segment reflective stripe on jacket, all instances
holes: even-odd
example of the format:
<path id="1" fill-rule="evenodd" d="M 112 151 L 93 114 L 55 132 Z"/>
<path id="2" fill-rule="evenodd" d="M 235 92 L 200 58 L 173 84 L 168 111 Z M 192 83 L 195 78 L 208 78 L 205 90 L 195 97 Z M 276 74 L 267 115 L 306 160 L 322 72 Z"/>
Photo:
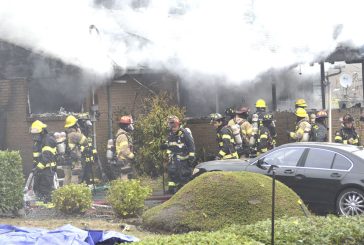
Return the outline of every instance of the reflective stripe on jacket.
<path id="1" fill-rule="evenodd" d="M 290 135 L 291 139 L 295 140 L 297 142 L 306 142 L 309 140 L 309 136 L 311 131 L 311 125 L 306 118 L 304 118 L 298 122 L 296 126 L 295 132 L 291 132 Z"/>
<path id="2" fill-rule="evenodd" d="M 119 129 L 116 135 L 115 148 L 116 146 L 116 155 L 118 160 L 134 159 L 134 154 L 132 150 L 133 148 L 133 144 L 131 136 L 129 133 L 122 129 Z"/>
<path id="3" fill-rule="evenodd" d="M 176 156 L 178 160 L 186 160 L 190 157 L 194 157 L 195 155 L 195 147 L 194 140 L 191 133 L 190 133 L 189 129 L 188 129 L 181 127 L 180 128 L 176 133 L 171 132 L 169 133 L 167 142 L 168 148 L 167 153 L 171 155 L 175 155 Z"/>
<path id="4" fill-rule="evenodd" d="M 237 159 L 238 155 L 234 146 L 235 142 L 232 131 L 231 130 L 228 125 L 226 125 L 217 129 L 217 140 L 219 148 L 218 156 L 222 159 Z"/>
<path id="5" fill-rule="evenodd" d="M 354 145 L 360 145 L 359 137 L 360 136 L 356 133 L 355 128 L 347 128 L 343 127 L 338 131 L 336 132 L 335 137 L 335 141 L 336 143 L 340 143 Z"/>

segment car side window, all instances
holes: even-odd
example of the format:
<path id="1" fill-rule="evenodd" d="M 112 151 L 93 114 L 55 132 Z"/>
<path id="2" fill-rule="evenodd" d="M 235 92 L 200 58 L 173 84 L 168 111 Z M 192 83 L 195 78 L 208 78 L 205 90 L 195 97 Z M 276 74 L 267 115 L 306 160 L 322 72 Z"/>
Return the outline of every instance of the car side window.
<path id="1" fill-rule="evenodd" d="M 307 167 L 317 168 L 330 169 L 334 159 L 335 154 L 334 152 L 320 149 L 311 148 L 308 153 L 304 166 Z"/>
<path id="2" fill-rule="evenodd" d="M 267 155 L 264 159 L 265 162 L 269 164 L 285 166 L 296 166 L 301 156 L 305 149 L 306 148 L 284 148 L 286 149 L 282 149 L 272 152 L 273 153 Z"/>
<path id="3" fill-rule="evenodd" d="M 345 170 L 349 170 L 352 164 L 351 163 L 348 159 L 342 156 L 343 155 L 336 154 L 333 165 L 332 169 Z"/>

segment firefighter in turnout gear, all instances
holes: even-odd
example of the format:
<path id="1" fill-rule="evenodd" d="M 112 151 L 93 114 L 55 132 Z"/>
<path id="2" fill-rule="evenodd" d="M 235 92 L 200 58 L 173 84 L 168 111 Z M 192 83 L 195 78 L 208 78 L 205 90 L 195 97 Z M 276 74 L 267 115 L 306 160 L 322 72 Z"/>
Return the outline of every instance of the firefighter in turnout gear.
<path id="1" fill-rule="evenodd" d="M 326 111 L 322 110 L 317 112 L 315 122 L 316 123 L 312 124 L 311 134 L 310 141 L 317 142 L 327 142 L 328 140 L 328 129 L 326 125 L 326 120 L 328 116 Z"/>
<path id="2" fill-rule="evenodd" d="M 241 120 L 237 117 L 236 112 L 235 110 L 231 108 L 227 108 L 225 111 L 225 115 L 226 115 L 228 121 L 228 125 L 233 133 L 234 138 L 235 142 L 235 147 L 238 152 L 242 152 L 242 138 L 241 131 L 239 123 Z"/>
<path id="3" fill-rule="evenodd" d="M 349 114 L 347 114 L 343 117 L 342 122 L 343 122 L 342 127 L 339 131 L 336 132 L 335 137 L 335 141 L 336 143 L 340 143 L 354 145 L 358 145 L 360 144 L 359 140 L 359 136 L 356 132 L 354 126 L 354 118 Z"/>
<path id="4" fill-rule="evenodd" d="M 262 120 L 262 125 L 259 127 L 257 145 L 257 151 L 258 155 L 262 153 L 263 153 L 267 152 L 272 144 L 272 140 L 273 140 L 270 134 L 269 128 L 268 127 L 271 123 L 272 119 L 272 115 L 268 113 L 264 114 Z"/>
<path id="5" fill-rule="evenodd" d="M 97 160 L 97 152 L 93 145 L 92 130 L 92 123 L 91 121 L 88 113 L 84 113 L 84 114 L 79 115 L 78 123 L 80 127 L 81 132 L 87 137 L 87 146 L 82 146 L 80 147 L 81 153 L 81 158 L 82 170 L 79 177 L 79 183 L 83 183 L 84 182 L 88 185 L 92 184 L 91 183 L 91 178 L 93 183 L 94 180 L 93 167 L 94 162 Z"/>
<path id="6" fill-rule="evenodd" d="M 297 108 L 295 114 L 297 118 L 297 122 L 296 125 L 295 132 L 289 132 L 289 137 L 290 135 L 291 140 L 298 142 L 308 142 L 310 138 L 311 130 L 311 125 L 309 122 L 308 115 L 305 109 L 301 108 Z"/>
<path id="7" fill-rule="evenodd" d="M 266 111 L 267 105 L 266 107 L 266 102 L 262 99 L 260 99 L 256 101 L 256 112 L 252 115 L 256 114 L 258 117 L 258 125 L 254 127 L 260 128 L 259 127 L 262 125 L 263 119 L 263 118 L 268 112 Z M 275 121 L 272 114 L 271 115 L 271 120 L 269 125 L 266 125 L 270 132 L 270 134 L 272 138 L 271 145 L 270 143 L 269 149 L 270 149 L 274 148 L 276 144 L 276 140 L 277 136 L 276 129 Z M 251 121 L 252 125 L 254 123 L 253 120 Z"/>
<path id="8" fill-rule="evenodd" d="M 245 156 L 247 157 L 249 156 L 250 148 L 250 144 L 251 138 L 253 135 L 253 128 L 251 124 L 248 120 L 249 114 L 249 108 L 245 107 L 242 107 L 235 111 L 236 116 L 234 120 L 238 126 L 239 124 L 241 138 L 242 140 L 242 144 L 241 151 L 238 150 L 239 156 L 241 157 Z M 228 124 L 232 123 L 231 122 L 230 120 Z"/>
<path id="9" fill-rule="evenodd" d="M 167 170 L 170 181 L 168 183 L 168 189 L 169 193 L 173 194 L 185 184 L 189 181 L 192 175 L 192 170 L 195 160 L 195 146 L 193 137 L 191 131 L 187 128 L 183 128 L 178 117 L 176 116 L 169 116 L 167 120 L 168 120 L 168 127 L 170 131 L 167 142 L 160 148 L 167 150 L 168 155 L 169 159 Z"/>
<path id="10" fill-rule="evenodd" d="M 54 188 L 54 177 L 56 166 L 57 143 L 55 139 L 52 135 L 48 133 L 46 129 L 47 125 L 38 120 L 37 120 L 32 123 L 30 130 L 31 135 L 33 140 L 33 150 L 34 184 L 34 192 L 39 199 L 45 202 L 49 202 L 51 199 L 51 193 Z"/>
<path id="11" fill-rule="evenodd" d="M 132 162 L 134 158 L 133 147 L 133 141 L 131 133 L 132 133 L 134 129 L 132 116 L 128 115 L 120 116 L 119 123 L 119 129 L 115 136 L 115 143 L 116 165 L 116 171 L 114 171 L 115 177 L 124 180 L 132 179 L 134 172 L 134 166 L 132 166 Z"/>
<path id="12" fill-rule="evenodd" d="M 65 175 L 63 185 L 70 184 L 72 179 L 72 169 L 77 165 L 81 163 L 81 148 L 85 149 L 85 147 L 88 147 L 88 142 L 87 138 L 81 131 L 78 123 L 78 119 L 72 115 L 66 117 L 64 129 L 65 129 L 67 140 L 65 158 L 65 165 L 63 166 L 63 170 Z"/>
<path id="13" fill-rule="evenodd" d="M 296 108 L 301 108 L 306 110 L 307 106 L 307 104 L 305 100 L 301 98 L 299 99 L 297 99 L 295 103 L 295 108 L 298 109 Z"/>
<path id="14" fill-rule="evenodd" d="M 219 151 L 216 157 L 217 160 L 234 159 L 238 159 L 238 154 L 235 147 L 235 141 L 233 133 L 231 129 L 227 124 L 225 121 L 225 119 L 221 114 L 217 113 L 212 113 L 214 114 L 210 114 L 211 122 L 209 123 L 213 124 L 213 125 L 217 132 L 217 141 L 219 149 Z"/>

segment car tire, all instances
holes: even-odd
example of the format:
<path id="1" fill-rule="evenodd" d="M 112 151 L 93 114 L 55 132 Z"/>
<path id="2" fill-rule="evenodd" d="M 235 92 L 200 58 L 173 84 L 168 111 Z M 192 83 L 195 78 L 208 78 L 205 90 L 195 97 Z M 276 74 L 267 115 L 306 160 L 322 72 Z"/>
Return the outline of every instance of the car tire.
<path id="1" fill-rule="evenodd" d="M 339 215 L 348 216 L 356 215 L 360 215 L 364 214 L 364 192 L 356 188 L 350 188 L 343 190 L 339 195 L 336 202 L 336 210 Z"/>

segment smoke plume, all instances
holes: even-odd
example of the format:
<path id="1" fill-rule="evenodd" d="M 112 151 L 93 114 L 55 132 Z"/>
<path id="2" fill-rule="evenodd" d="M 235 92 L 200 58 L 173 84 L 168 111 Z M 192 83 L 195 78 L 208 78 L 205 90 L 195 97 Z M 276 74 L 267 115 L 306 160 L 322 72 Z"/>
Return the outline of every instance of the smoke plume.
<path id="1" fill-rule="evenodd" d="M 360 46 L 364 43 L 364 33 L 360 31 L 358 19 L 364 3 L 352 0 L 343 2 L 337 0 L 328 2 L 309 0 L 305 1 L 233 0 L 227 2 L 212 0 L 185 1 L 181 0 L 120 1 L 62 0 L 57 1 L 37 0 L 30 1 L 12 0 L 0 1 L 0 37 L 4 40 L 62 60 L 67 63 L 76 65 L 104 76 L 111 76 L 114 64 L 124 68 L 143 66 L 169 69 L 181 75 L 190 74 L 203 74 L 207 76 L 224 77 L 227 82 L 251 80 L 269 69 L 282 69 L 293 64 L 312 62 L 331 53 L 339 43 L 355 47 Z"/>

